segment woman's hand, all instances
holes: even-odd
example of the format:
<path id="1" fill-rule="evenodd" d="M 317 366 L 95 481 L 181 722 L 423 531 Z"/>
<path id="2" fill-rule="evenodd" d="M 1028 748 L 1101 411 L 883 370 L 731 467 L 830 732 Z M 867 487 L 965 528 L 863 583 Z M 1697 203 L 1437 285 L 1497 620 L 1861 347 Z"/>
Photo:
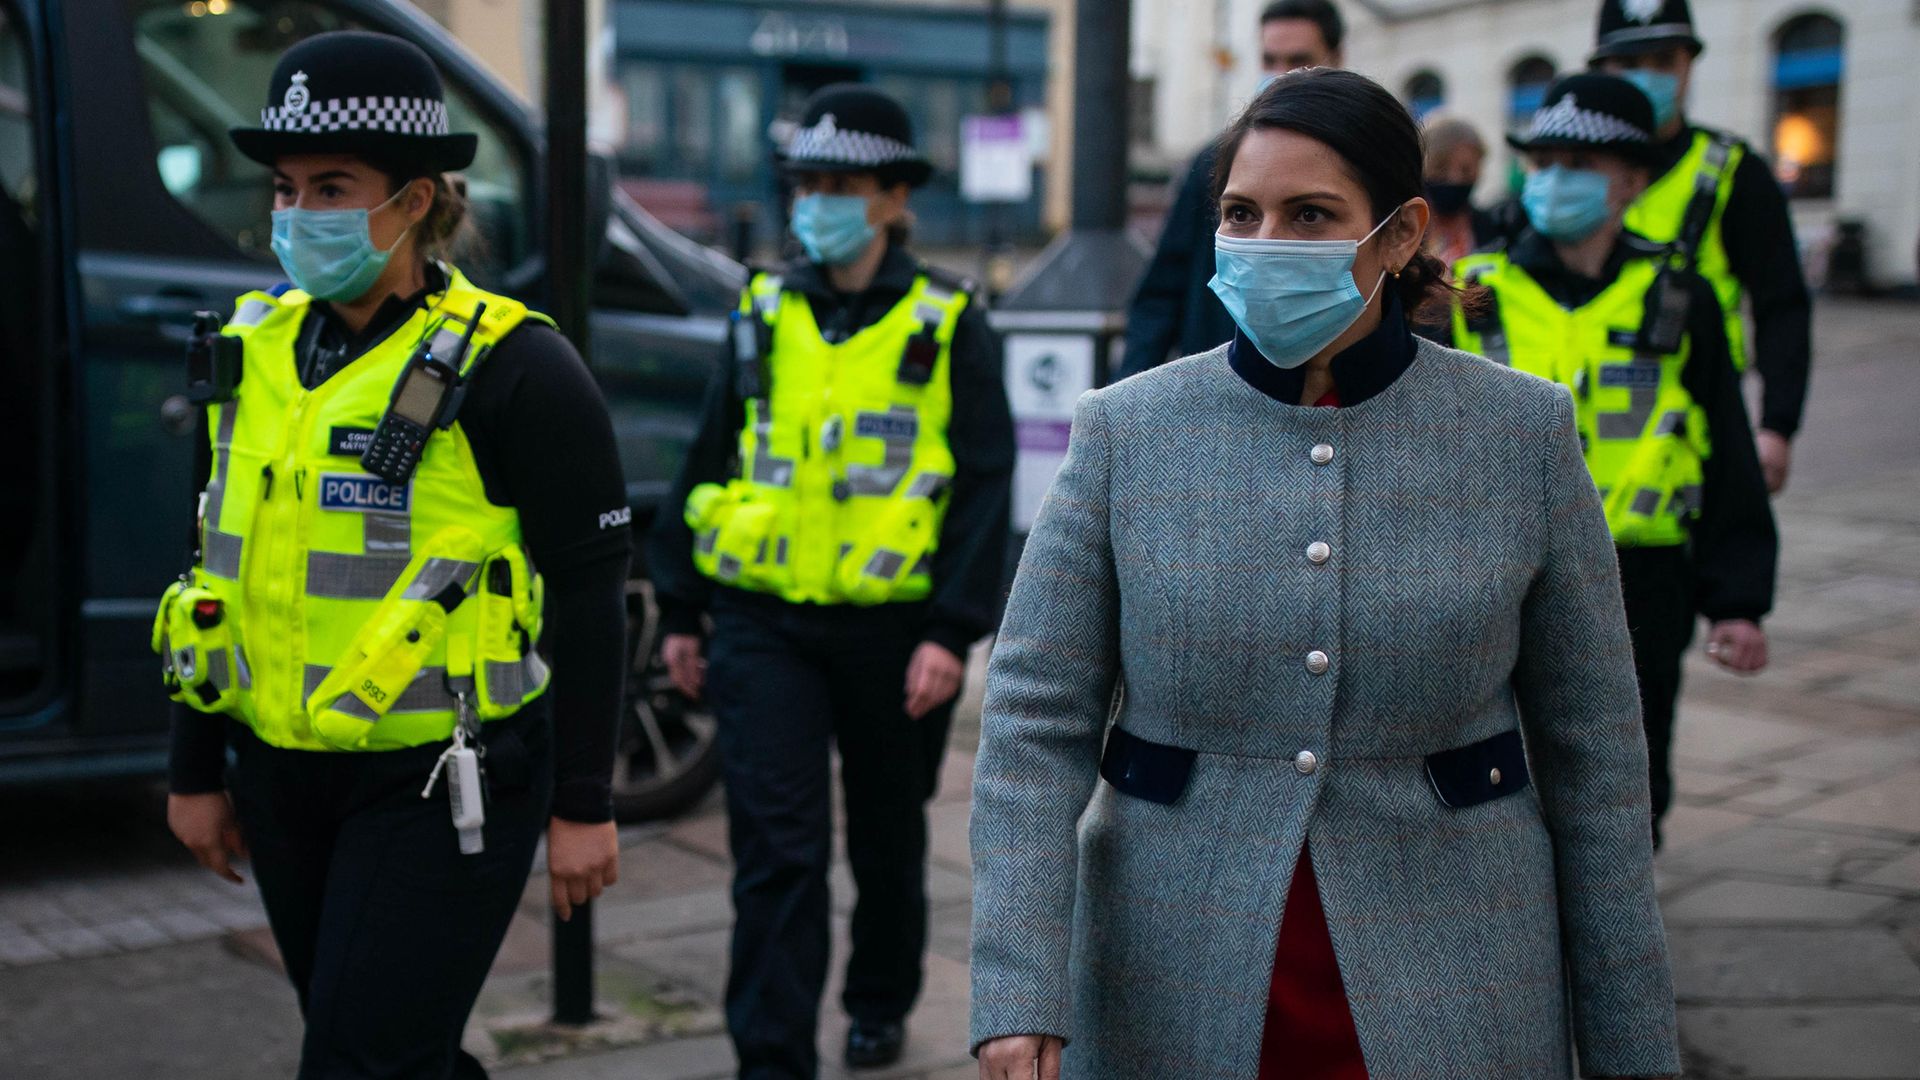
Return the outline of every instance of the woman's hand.
<path id="1" fill-rule="evenodd" d="M 1787 484 L 1791 468 L 1791 444 L 1786 437 L 1763 427 L 1756 434 L 1756 448 L 1766 485 L 1770 494 L 1779 494 Z"/>
<path id="2" fill-rule="evenodd" d="M 662 642 L 662 657 L 667 666 L 670 678 L 675 688 L 690 699 L 698 701 L 703 689 L 706 664 L 702 656 L 703 646 L 701 636 L 694 634 L 667 634 Z"/>
<path id="3" fill-rule="evenodd" d="M 548 860 L 552 903 L 555 912 L 564 921 L 570 919 L 574 906 L 588 902 L 617 882 L 619 854 L 617 830 L 615 822 L 577 823 L 556 817 L 551 819 L 548 836 Z"/>
<path id="4" fill-rule="evenodd" d="M 244 885 L 244 879 L 230 866 L 233 858 L 246 858 L 248 854 L 229 796 L 223 792 L 168 796 L 167 817 L 169 828 L 202 866 L 230 882 Z"/>
<path id="5" fill-rule="evenodd" d="M 981 1045 L 978 1057 L 981 1080 L 1060 1080 L 1063 1040 L 1051 1035 L 1017 1035 L 998 1037 Z"/>
<path id="6" fill-rule="evenodd" d="M 1706 648 L 1707 655 L 1728 670 L 1743 674 L 1754 674 L 1765 668 L 1768 662 L 1767 638 L 1761 627 L 1751 620 L 1733 619 L 1712 623 Z"/>
<path id="7" fill-rule="evenodd" d="M 905 711 L 911 719 L 918 720 L 954 697 L 959 690 L 964 672 L 964 662 L 944 647 L 929 641 L 918 646 L 907 667 L 905 683 Z"/>

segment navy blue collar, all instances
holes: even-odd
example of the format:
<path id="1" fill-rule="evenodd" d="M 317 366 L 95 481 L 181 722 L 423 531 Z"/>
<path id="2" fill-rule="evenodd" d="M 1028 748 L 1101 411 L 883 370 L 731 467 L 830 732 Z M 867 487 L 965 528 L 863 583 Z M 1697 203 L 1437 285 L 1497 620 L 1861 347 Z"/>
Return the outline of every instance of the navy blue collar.
<path id="1" fill-rule="evenodd" d="M 1381 319 L 1376 329 L 1332 358 L 1331 372 L 1342 406 L 1353 406 L 1378 394 L 1394 383 L 1412 363 L 1415 347 L 1397 294 L 1390 288 L 1391 280 L 1382 284 L 1384 292 Z M 1281 369 L 1265 359 L 1238 328 L 1228 350 L 1228 363 L 1241 378 L 1259 392 L 1285 405 L 1299 405 L 1305 382 L 1305 368 Z"/>

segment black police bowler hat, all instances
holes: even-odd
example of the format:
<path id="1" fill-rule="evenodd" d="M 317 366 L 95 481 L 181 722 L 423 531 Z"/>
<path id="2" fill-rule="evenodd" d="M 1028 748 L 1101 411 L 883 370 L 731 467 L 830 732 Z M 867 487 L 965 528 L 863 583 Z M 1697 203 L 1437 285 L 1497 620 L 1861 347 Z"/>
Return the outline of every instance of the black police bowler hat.
<path id="1" fill-rule="evenodd" d="M 249 158 L 271 166 L 279 156 L 304 153 L 343 153 L 373 156 L 437 172 L 461 169 L 473 162 L 478 140 L 473 133 L 450 133 L 442 83 L 430 58 L 414 44 L 388 35 L 362 31 L 339 31 L 314 35 L 285 51 L 273 74 L 260 128 L 231 128 L 229 135 L 238 149 Z"/>
<path id="2" fill-rule="evenodd" d="M 824 87 L 810 96 L 782 157 L 785 168 L 795 172 L 885 172 L 899 177 L 911 186 L 920 186 L 931 176 L 932 164 L 915 148 L 911 120 L 904 107 L 887 94 L 864 84 L 842 83 Z"/>
<path id="3" fill-rule="evenodd" d="M 1606 151 L 1638 163 L 1650 162 L 1655 153 L 1653 106 L 1643 91 L 1623 78 L 1586 73 L 1564 76 L 1550 85 L 1542 107 L 1535 114 L 1525 135 L 1507 135 L 1508 144 L 1523 152 L 1553 148 L 1571 148 Z"/>
<path id="4" fill-rule="evenodd" d="M 1697 57 L 1705 47 L 1695 33 L 1688 0 L 1602 0 L 1598 16 L 1593 61 L 1615 56 L 1638 55 L 1680 45 Z"/>

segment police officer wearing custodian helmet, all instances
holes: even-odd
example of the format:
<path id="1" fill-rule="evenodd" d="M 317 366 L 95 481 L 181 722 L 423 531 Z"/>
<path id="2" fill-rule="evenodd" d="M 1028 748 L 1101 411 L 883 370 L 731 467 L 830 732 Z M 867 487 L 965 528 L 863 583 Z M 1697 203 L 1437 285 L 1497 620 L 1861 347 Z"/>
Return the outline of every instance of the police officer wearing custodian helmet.
<path id="1" fill-rule="evenodd" d="M 901 1054 L 905 1019 L 920 990 L 927 925 L 926 816 L 968 647 L 998 621 L 1014 448 L 997 342 L 969 286 L 922 265 L 905 249 L 908 192 L 930 176 L 901 105 L 866 86 L 823 88 L 807 103 L 784 162 L 795 184 L 791 229 L 805 253 L 777 273 L 756 274 L 740 299 L 722 372 L 674 497 L 684 501 L 684 519 L 660 518 L 648 554 L 662 597 L 666 660 L 679 687 L 708 697 L 719 721 L 737 910 L 725 1009 L 744 1078 L 814 1077 L 816 1024 L 829 958 L 830 748 L 838 742 L 846 807 L 848 856 L 858 895 L 843 1004 L 852 1019 L 844 1056 L 851 1067 L 886 1065 Z M 702 614 L 711 616 L 711 655 L 702 669 Z"/>
<path id="2" fill-rule="evenodd" d="M 460 227 L 465 201 L 448 173 L 472 162 L 477 136 L 450 132 L 439 75 L 417 47 L 385 35 L 339 31 L 292 47 L 276 66 L 260 126 L 231 132 L 239 150 L 273 169 L 273 246 L 290 284 L 241 297 L 231 321 L 203 320 L 189 353 L 190 395 L 208 406 L 195 560 L 162 601 L 153 636 L 176 707 L 168 820 L 206 867 L 237 883 L 230 859 L 249 852 L 276 940 L 306 1019 L 299 1077 L 484 1077 L 480 1064 L 458 1048 L 463 1027 L 521 896 L 540 837 L 546 836 L 554 905 L 563 917 L 615 880 L 618 856 L 609 789 L 623 662 L 623 591 L 630 550 L 624 489 L 606 409 L 581 359 L 546 319 L 517 300 L 483 290 L 442 259 Z"/>

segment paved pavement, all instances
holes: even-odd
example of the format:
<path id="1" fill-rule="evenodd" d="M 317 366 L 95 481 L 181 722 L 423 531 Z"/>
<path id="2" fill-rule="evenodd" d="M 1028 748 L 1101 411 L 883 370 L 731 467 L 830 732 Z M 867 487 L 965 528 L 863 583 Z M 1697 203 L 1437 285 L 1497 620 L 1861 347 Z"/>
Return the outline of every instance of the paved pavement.
<path id="1" fill-rule="evenodd" d="M 1678 733 L 1678 802 L 1657 869 L 1675 962 L 1690 1077 L 1920 1080 L 1920 439 L 1919 306 L 1823 303 L 1818 324 L 1820 366 L 1792 489 L 1778 504 L 1785 539 L 1779 611 L 1771 621 L 1774 667 L 1757 679 L 1735 679 L 1694 658 Z M 68 1075 L 215 1080 L 291 1075 L 300 1034 L 291 995 L 277 973 L 258 900 L 193 868 L 166 838 L 155 791 L 110 787 L 0 795 L 6 840 L 0 851 L 0 1078 Z M 544 883 L 536 878 L 468 1033 L 468 1046 L 516 1080 L 691 1079 L 729 1076 L 732 1063 L 717 1013 L 729 916 L 723 816 L 713 800 L 676 823 L 624 831 L 626 879 L 596 910 L 600 1002 L 609 1022 L 563 1037 L 540 1025 L 548 994 Z M 893 1080 L 959 1080 L 977 1075 L 964 1051 L 968 893 L 965 818 L 973 713 L 963 715 L 935 809 L 930 887 L 936 909 L 925 1000 L 913 1019 L 910 1055 L 898 1068 L 860 1075 Z M 836 945 L 844 951 L 849 884 L 842 862 L 836 872 Z M 830 1079 L 842 1028 L 830 1005 L 820 1043 Z"/>

